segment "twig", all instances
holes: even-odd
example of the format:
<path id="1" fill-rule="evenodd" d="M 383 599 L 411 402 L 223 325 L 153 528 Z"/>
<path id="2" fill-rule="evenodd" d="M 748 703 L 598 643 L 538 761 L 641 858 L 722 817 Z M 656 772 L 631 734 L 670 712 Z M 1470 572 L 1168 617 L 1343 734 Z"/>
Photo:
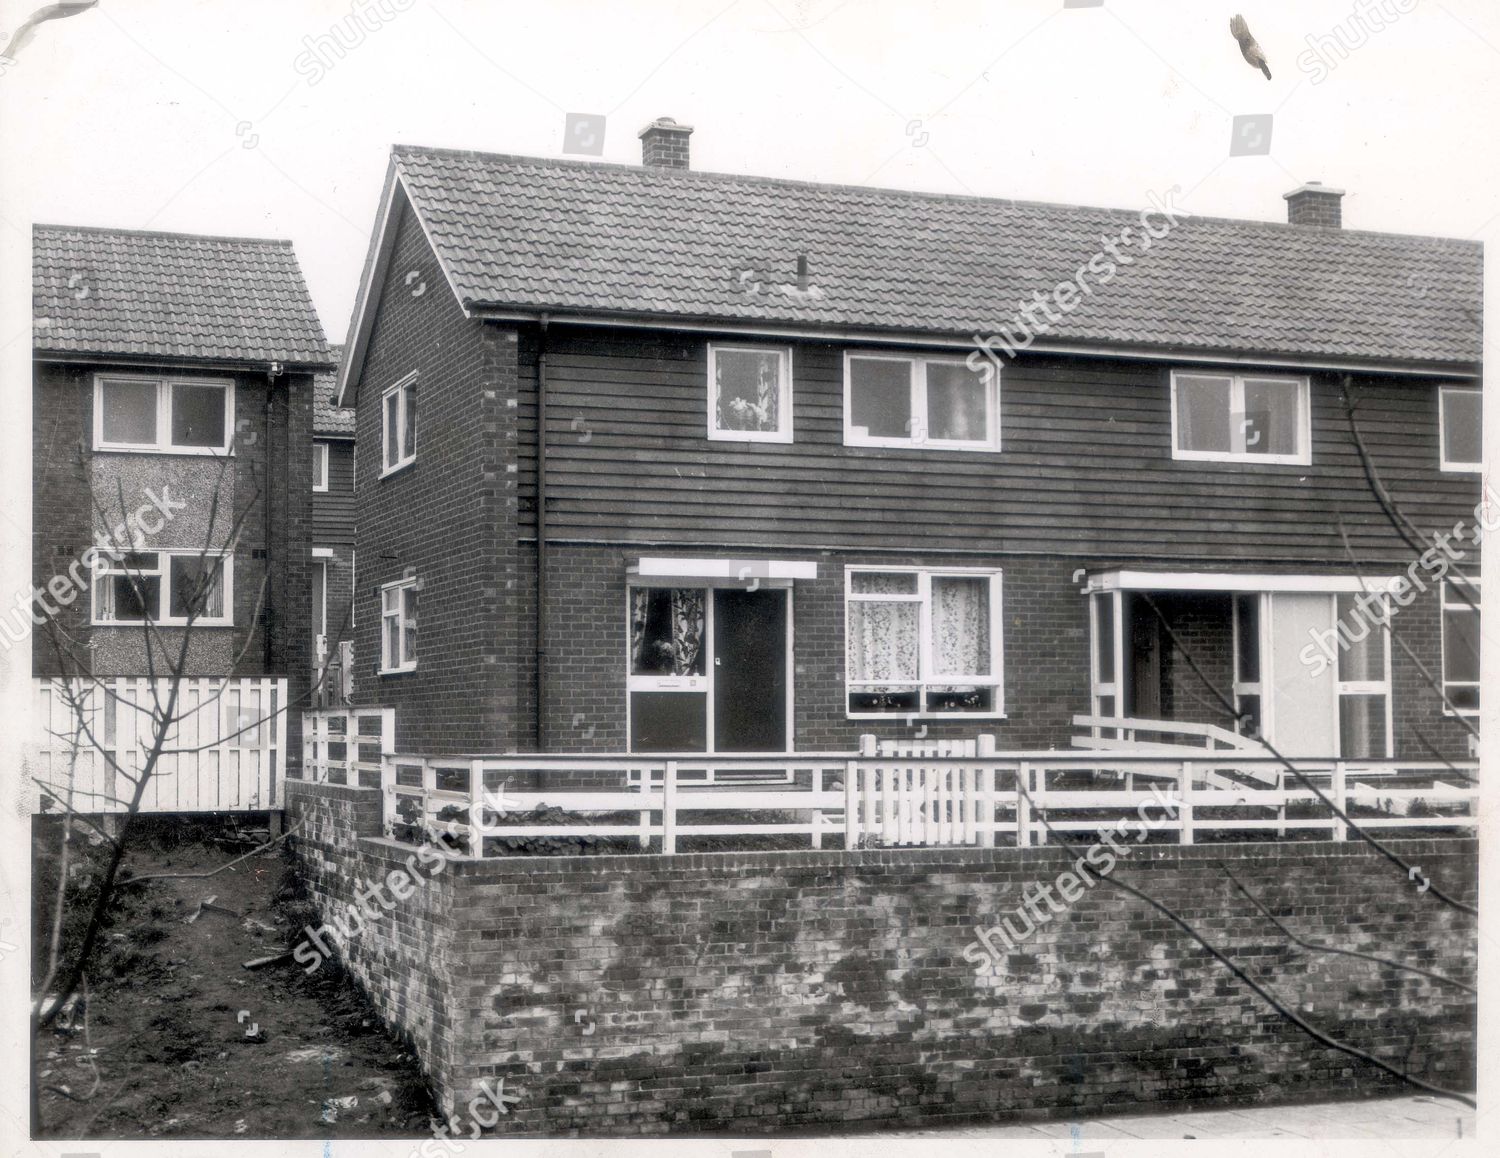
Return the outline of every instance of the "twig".
<path id="1" fill-rule="evenodd" d="M 1420 975 L 1441 983 L 1458 988 L 1477 995 L 1476 988 L 1456 979 L 1422 968 L 1372 954 L 1309 941 L 1299 936 L 1274 915 L 1266 905 L 1251 893 L 1226 865 L 1220 863 L 1218 867 L 1247 899 L 1288 938 L 1297 945 L 1310 950 L 1335 954 L 1366 960 L 1387 967 Z"/>
<path id="2" fill-rule="evenodd" d="M 223 871 L 268 849 L 292 835 L 304 824 L 306 820 L 299 820 L 281 834 L 238 857 L 212 870 L 193 873 L 155 873 L 131 877 L 128 882 L 132 885 L 151 880 L 176 879 L 204 879 L 214 876 Z"/>

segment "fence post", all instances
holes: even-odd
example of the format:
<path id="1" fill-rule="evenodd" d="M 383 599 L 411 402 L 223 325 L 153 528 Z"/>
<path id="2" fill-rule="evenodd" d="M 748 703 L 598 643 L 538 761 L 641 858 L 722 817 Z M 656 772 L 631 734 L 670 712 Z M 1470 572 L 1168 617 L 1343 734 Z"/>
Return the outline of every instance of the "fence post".
<path id="1" fill-rule="evenodd" d="M 844 785 L 845 791 L 844 836 L 846 850 L 854 850 L 858 843 L 858 802 L 857 779 L 859 771 L 857 760 L 848 760 L 846 764 Z"/>
<path id="2" fill-rule="evenodd" d="M 394 827 L 396 816 L 396 776 L 395 759 L 393 755 L 382 753 L 381 760 L 382 831 L 386 839 L 394 839 Z M 424 824 L 423 829 L 423 841 L 428 835 Z"/>
<path id="3" fill-rule="evenodd" d="M 1180 801 L 1178 819 L 1181 844 L 1190 845 L 1194 843 L 1194 824 L 1192 794 L 1193 789 L 1192 774 L 1192 761 L 1183 760 L 1180 774 Z"/>
<path id="4" fill-rule="evenodd" d="M 1342 760 L 1335 762 L 1332 777 L 1333 798 L 1339 809 L 1347 814 L 1349 809 L 1346 790 L 1346 765 Z M 1348 827 L 1341 818 L 1333 816 L 1333 840 L 1338 841 L 1347 841 Z"/>
<path id="5" fill-rule="evenodd" d="M 472 758 L 470 764 L 470 830 L 474 859 L 482 860 L 484 856 L 484 837 L 485 821 L 484 817 L 483 762 L 481 758 Z M 503 797 L 504 786 L 500 791 Z"/>
<path id="6" fill-rule="evenodd" d="M 815 808 L 812 814 L 812 822 L 811 847 L 816 850 L 822 849 L 822 834 L 823 814 L 821 810 Z M 811 770 L 811 789 L 814 801 L 820 797 L 822 789 L 822 766 L 814 766 Z"/>
<path id="7" fill-rule="evenodd" d="M 677 765 L 676 761 L 668 760 L 665 765 L 663 780 L 663 808 L 662 815 L 663 825 L 662 834 L 663 846 L 662 850 L 664 855 L 676 855 L 676 793 Z"/>
<path id="8" fill-rule="evenodd" d="M 863 757 L 871 757 L 877 755 L 877 742 L 876 737 L 872 734 L 862 734 L 859 738 L 859 755 Z"/>
<path id="9" fill-rule="evenodd" d="M 1030 791 L 1031 787 L 1029 761 L 1020 761 L 1015 769 L 1016 791 L 1015 806 L 1017 830 L 1016 835 L 1017 847 L 1028 847 L 1030 843 L 1031 813 L 1031 800 L 1022 790 Z"/>
<path id="10" fill-rule="evenodd" d="M 995 818 L 994 775 L 995 738 L 992 734 L 980 733 L 976 740 L 976 755 L 985 761 L 979 770 L 978 787 L 979 798 L 976 820 L 979 831 L 979 846 L 984 847 L 994 847 L 995 841 L 994 822 Z"/>
<path id="11" fill-rule="evenodd" d="M 651 819 L 650 798 L 653 785 L 653 769 L 649 763 L 640 769 L 640 791 L 642 795 L 644 807 L 639 811 L 639 846 L 643 849 L 649 849 L 651 830 L 650 817 Z"/>

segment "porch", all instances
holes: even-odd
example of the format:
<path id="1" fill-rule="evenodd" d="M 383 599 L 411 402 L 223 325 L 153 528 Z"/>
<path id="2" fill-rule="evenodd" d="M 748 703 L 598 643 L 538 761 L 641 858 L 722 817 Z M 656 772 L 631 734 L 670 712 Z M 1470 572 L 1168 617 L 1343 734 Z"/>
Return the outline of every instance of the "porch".
<path id="1" fill-rule="evenodd" d="M 1349 827 L 1318 794 L 1361 826 L 1376 832 L 1471 833 L 1477 821 L 1477 764 L 1298 757 L 1290 769 L 1249 740 L 1212 726 L 1118 717 L 1075 716 L 1075 751 L 999 752 L 988 734 L 965 741 L 896 743 L 865 736 L 858 752 L 572 756 L 500 755 L 442 756 L 396 753 L 390 710 L 313 714 L 304 729 L 304 775 L 317 782 L 380 789 L 385 836 L 410 845 L 439 842 L 459 856 L 480 859 L 515 853 L 513 841 L 542 837 L 598 844 L 606 851 L 676 853 L 711 847 L 825 848 L 970 846 L 1026 848 L 1065 840 L 1090 843 L 1107 829 L 1141 843 L 1191 844 L 1252 839 L 1348 840 Z"/>

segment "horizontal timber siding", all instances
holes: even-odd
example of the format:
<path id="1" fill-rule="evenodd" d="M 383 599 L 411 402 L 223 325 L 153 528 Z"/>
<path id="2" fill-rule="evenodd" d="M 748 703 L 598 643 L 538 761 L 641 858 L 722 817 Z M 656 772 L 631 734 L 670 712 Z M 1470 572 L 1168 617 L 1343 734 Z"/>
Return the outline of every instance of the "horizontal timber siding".
<path id="1" fill-rule="evenodd" d="M 975 452 L 843 446 L 843 343 L 793 342 L 793 445 L 707 441 L 706 335 L 553 327 L 549 339 L 549 533 L 556 538 L 872 549 L 898 545 L 924 549 L 1238 561 L 1271 560 L 1348 565 L 1339 530 L 1340 516 L 1361 562 L 1406 563 L 1411 553 L 1397 540 L 1366 482 L 1345 416 L 1339 376 L 1312 374 L 1313 465 L 1181 463 L 1172 459 L 1168 366 L 1101 358 L 1025 356 L 1001 375 L 1002 452 Z M 1364 437 L 1386 484 L 1419 528 L 1437 530 L 1469 516 L 1479 495 L 1475 477 L 1438 471 L 1436 382 L 1366 377 L 1351 381 Z M 533 534 L 536 334 L 523 332 L 519 420 L 521 535 Z"/>
<path id="2" fill-rule="evenodd" d="M 312 496 L 312 538 L 315 545 L 353 544 L 355 524 L 354 457 L 354 442 L 349 440 L 326 440 L 329 450 L 328 492 L 314 492 Z"/>

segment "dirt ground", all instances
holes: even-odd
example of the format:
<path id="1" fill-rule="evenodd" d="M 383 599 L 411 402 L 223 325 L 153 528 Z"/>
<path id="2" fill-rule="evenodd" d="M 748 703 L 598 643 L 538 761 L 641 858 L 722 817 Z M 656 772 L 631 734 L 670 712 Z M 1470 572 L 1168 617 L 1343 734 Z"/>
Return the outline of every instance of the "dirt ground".
<path id="1" fill-rule="evenodd" d="M 248 972 L 241 963 L 285 950 L 310 914 L 280 846 L 209 877 L 158 879 L 131 886 L 113 912 L 99 958 L 90 971 L 87 1010 L 74 1010 L 69 1029 L 42 1032 L 35 1080 L 42 1084 L 40 1137 L 77 1139 L 186 1138 L 304 1139 L 430 1136 L 431 1095 L 411 1050 L 385 1032 L 358 988 L 331 963 L 310 977 L 293 961 Z M 207 844 L 200 833 L 168 840 L 157 831 L 126 856 L 131 875 L 206 873 L 243 854 L 246 844 Z M 73 881 L 84 885 L 103 859 L 105 846 L 81 844 Z M 50 841 L 40 833 L 35 843 L 39 862 L 55 854 L 55 828 Z M 50 908 L 51 897 L 39 896 L 39 908 Z"/>

